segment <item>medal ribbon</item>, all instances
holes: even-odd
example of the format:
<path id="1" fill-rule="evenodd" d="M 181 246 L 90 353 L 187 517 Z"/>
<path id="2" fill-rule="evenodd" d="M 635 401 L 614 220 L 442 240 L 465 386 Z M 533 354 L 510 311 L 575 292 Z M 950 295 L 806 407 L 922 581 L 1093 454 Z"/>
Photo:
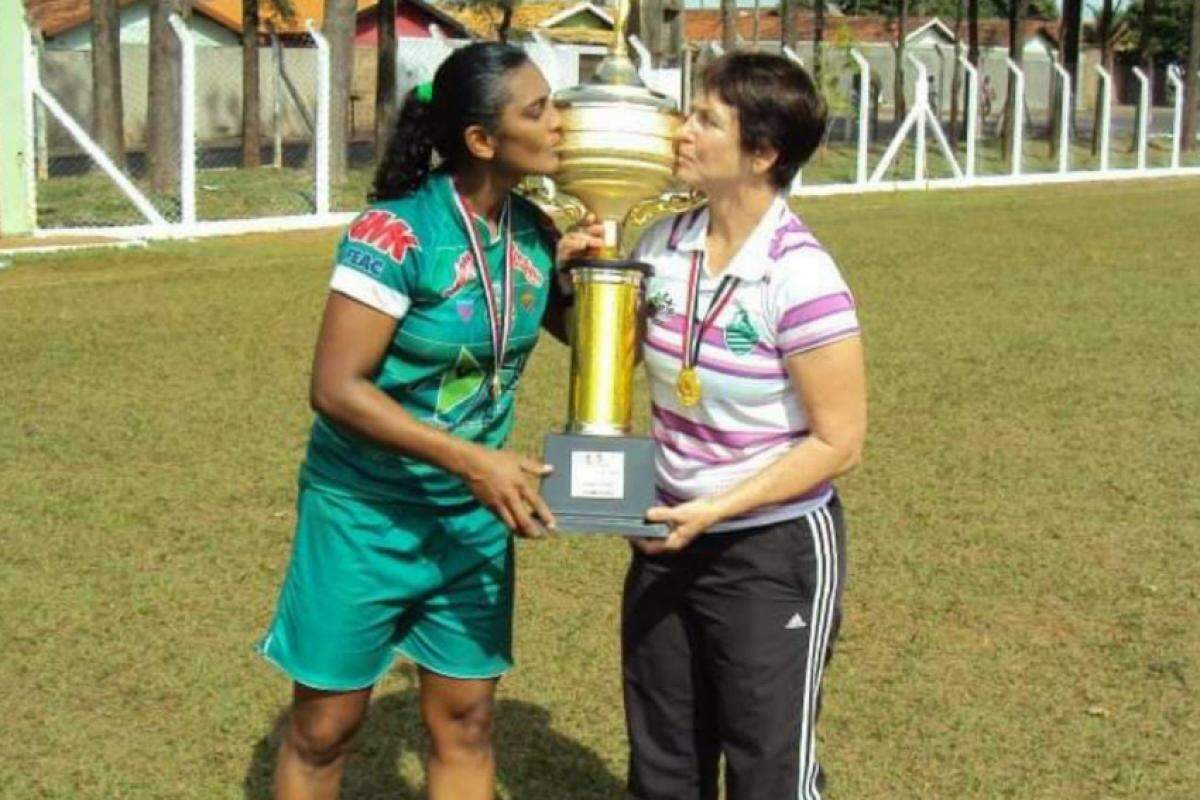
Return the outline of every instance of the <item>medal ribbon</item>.
<path id="1" fill-rule="evenodd" d="M 498 308 L 489 268 L 475 225 L 464 198 L 454 189 L 456 206 L 466 230 L 478 277 L 483 289 L 490 328 L 495 366 L 492 382 L 494 394 L 500 385 L 500 375 L 511 331 L 514 288 L 512 256 L 511 207 L 507 198 L 501 213 L 501 223 L 504 227 L 504 256 L 503 279 L 504 297 L 503 308 Z"/>
<path id="2" fill-rule="evenodd" d="M 698 250 L 692 255 L 687 294 L 687 303 L 688 313 L 685 319 L 683 334 L 683 370 L 693 369 L 697 362 L 704 332 L 710 327 L 730 300 L 741 280 L 728 274 L 723 277 L 702 320 L 697 320 L 699 301 L 699 283 L 702 254 Z"/>

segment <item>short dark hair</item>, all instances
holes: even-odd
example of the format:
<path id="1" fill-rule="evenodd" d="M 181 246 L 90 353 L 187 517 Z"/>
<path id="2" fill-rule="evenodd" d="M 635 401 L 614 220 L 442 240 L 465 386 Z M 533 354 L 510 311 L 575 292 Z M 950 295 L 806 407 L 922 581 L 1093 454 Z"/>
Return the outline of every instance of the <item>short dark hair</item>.
<path id="1" fill-rule="evenodd" d="M 719 57 L 704 70 L 701 83 L 705 91 L 718 97 L 737 111 L 742 151 L 750 156 L 770 147 L 779 155 L 769 171 L 769 179 L 778 190 L 789 186 L 797 173 L 815 151 L 824 135 L 827 122 L 827 105 L 806 71 L 787 57 L 765 53 L 735 52 Z"/>

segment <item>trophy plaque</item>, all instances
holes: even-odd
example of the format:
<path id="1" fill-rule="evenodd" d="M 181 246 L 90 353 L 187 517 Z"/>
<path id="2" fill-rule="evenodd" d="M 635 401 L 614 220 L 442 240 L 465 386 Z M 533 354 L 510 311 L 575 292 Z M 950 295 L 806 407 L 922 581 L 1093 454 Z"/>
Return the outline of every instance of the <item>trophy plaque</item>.
<path id="1" fill-rule="evenodd" d="M 554 176 L 557 187 L 595 215 L 604 226 L 604 247 L 597 253 L 568 262 L 575 299 L 570 327 L 572 347 L 566 432 L 545 436 L 544 460 L 555 468 L 542 482 L 541 491 L 564 533 L 604 533 L 638 537 L 666 537 L 667 526 L 644 521 L 645 510 L 656 504 L 653 440 L 631 436 L 632 384 L 637 362 L 641 285 L 651 266 L 621 255 L 624 227 L 639 226 L 661 213 L 688 208 L 696 203 L 690 196 L 665 194 L 673 187 L 674 137 L 681 120 L 673 100 L 644 86 L 629 56 L 625 36 L 630 0 L 620 0 L 616 8 L 615 42 L 590 82 L 560 91 L 553 96 L 564 122 L 560 172 Z"/>

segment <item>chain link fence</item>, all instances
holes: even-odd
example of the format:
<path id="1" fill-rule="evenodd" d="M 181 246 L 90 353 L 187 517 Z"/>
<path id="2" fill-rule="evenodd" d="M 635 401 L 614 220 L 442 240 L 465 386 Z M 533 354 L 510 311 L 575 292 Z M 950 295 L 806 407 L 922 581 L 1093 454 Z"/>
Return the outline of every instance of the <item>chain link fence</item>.
<path id="1" fill-rule="evenodd" d="M 306 216 L 318 212 L 317 145 L 323 107 L 319 96 L 321 60 L 316 40 L 262 41 L 253 53 L 257 67 L 257 126 L 246 125 L 243 48 L 197 38 L 193 45 L 195 220 L 200 222 Z M 123 149 L 111 159 L 134 191 L 124 191 L 72 131 L 62 115 L 78 123 L 79 132 L 94 139 L 91 54 L 84 50 L 42 50 L 39 55 L 41 85 L 63 114 L 52 114 L 46 101 L 35 102 L 38 226 L 43 229 L 83 228 L 184 222 L 186 179 L 181 186 L 181 147 L 178 129 L 155 147 L 154 129 L 179 118 L 180 88 L 166 101 L 149 102 L 150 55 L 145 44 L 122 44 Z M 361 209 L 388 133 L 376 127 L 377 49 L 355 46 L 346 115 L 345 170 L 329 176 L 329 209 L 335 213 Z M 804 186 L 853 184 L 857 178 L 860 73 L 848 42 L 826 46 L 821 81 L 832 114 L 828 138 L 801 175 Z M 1057 81 L 1048 57 L 1026 60 L 1022 173 L 1057 172 Z M 1005 98 L 1011 74 L 1002 55 L 990 54 L 981 62 L 976 172 L 980 176 L 1008 175 L 1013 168 L 1003 146 Z M 948 137 L 960 168 L 965 162 L 965 98 L 964 74 L 955 88 L 955 50 L 947 47 L 924 47 L 910 51 L 925 67 L 929 105 Z M 874 169 L 903 121 L 894 101 L 895 52 L 887 46 L 853 48 L 871 68 L 867 162 Z M 397 98 L 431 77 L 446 56 L 466 41 L 437 38 L 398 39 L 395 69 Z M 1069 169 L 1094 170 L 1101 166 L 1099 148 L 1094 146 L 1096 82 L 1083 80 L 1073 114 Z M 525 45 L 555 90 L 576 84 L 581 77 L 581 52 L 536 40 Z M 1117 169 L 1137 167 L 1136 120 L 1132 107 L 1112 105 L 1108 167 Z M 1146 165 L 1151 168 L 1171 166 L 1173 108 L 1153 108 L 1148 127 Z M 917 155 L 911 133 L 881 179 L 905 181 L 913 178 Z M 953 177 L 953 169 L 930 134 L 924 176 L 933 179 Z M 904 72 L 906 106 L 915 102 L 917 73 L 910 62 Z M 1200 152 L 1184 153 L 1182 166 L 1200 164 Z M 798 56 L 812 69 L 812 47 L 800 47 Z"/>

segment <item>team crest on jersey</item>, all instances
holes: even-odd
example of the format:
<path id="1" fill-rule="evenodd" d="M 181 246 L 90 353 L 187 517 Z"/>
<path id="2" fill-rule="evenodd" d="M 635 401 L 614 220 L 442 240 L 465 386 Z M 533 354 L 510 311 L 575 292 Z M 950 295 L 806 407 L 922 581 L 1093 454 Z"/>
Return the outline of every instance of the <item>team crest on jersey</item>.
<path id="1" fill-rule="evenodd" d="M 388 211 L 380 209 L 372 209 L 363 213 L 349 226 L 347 235 L 350 241 L 364 244 L 381 253 L 388 255 L 398 263 L 402 263 L 410 250 L 420 250 L 420 241 L 407 222 Z"/>
<path id="2" fill-rule="evenodd" d="M 650 314 L 657 322 L 664 322 L 675 312 L 673 299 L 670 293 L 664 289 L 660 289 L 649 296 L 646 301 Z"/>
<path id="3" fill-rule="evenodd" d="M 759 342 L 760 338 L 757 330 L 750 319 L 748 314 L 744 308 L 739 307 L 732 322 L 725 328 L 724 337 L 727 349 L 739 356 L 744 356 L 751 352 Z"/>

